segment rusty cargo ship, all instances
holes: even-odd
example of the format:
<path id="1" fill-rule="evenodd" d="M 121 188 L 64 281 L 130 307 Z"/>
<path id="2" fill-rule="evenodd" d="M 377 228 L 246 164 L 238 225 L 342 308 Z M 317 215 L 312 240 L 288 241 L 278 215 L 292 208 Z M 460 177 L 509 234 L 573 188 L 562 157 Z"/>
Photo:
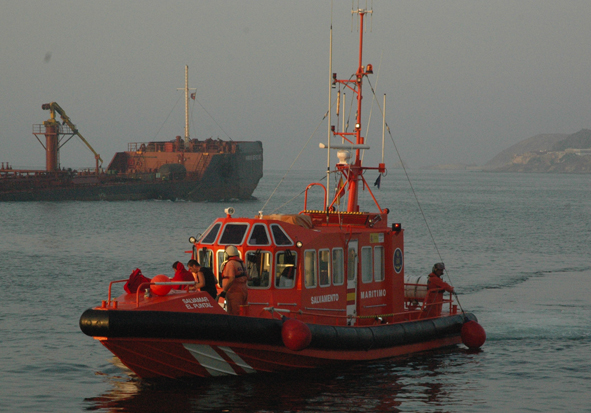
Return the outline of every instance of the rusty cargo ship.
<path id="1" fill-rule="evenodd" d="M 46 150 L 46 170 L 13 169 L 8 162 L 0 162 L 0 201 L 104 201 L 159 199 L 197 201 L 246 200 L 253 199 L 252 195 L 263 173 L 263 150 L 261 141 L 241 141 L 213 139 L 200 140 L 189 138 L 187 121 L 184 138 L 179 136 L 169 141 L 130 142 L 126 151 L 116 153 L 106 169 L 102 168 L 102 159 L 82 135 L 61 107 L 56 102 L 41 105 L 43 109 L 50 111 L 50 118 L 42 124 L 33 125 L 33 133 Z M 95 155 L 95 168 L 82 170 L 66 169 L 59 164 L 59 149 L 74 136 L 78 136 Z M 186 113 L 188 105 L 188 79 L 186 70 L 185 77 Z M 61 122 L 56 119 L 58 114 L 61 118 Z"/>

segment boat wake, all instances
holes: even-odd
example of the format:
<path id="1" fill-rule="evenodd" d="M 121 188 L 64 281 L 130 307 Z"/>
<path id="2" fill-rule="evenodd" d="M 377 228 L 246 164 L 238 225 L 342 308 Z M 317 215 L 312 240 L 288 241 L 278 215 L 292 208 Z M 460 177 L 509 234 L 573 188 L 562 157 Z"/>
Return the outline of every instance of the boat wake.
<path id="1" fill-rule="evenodd" d="M 579 267 L 568 267 L 544 271 L 522 272 L 512 276 L 506 276 L 496 280 L 498 281 L 469 286 L 461 287 L 462 288 L 457 290 L 463 294 L 474 294 L 486 290 L 510 289 L 534 279 L 547 277 L 557 274 L 578 274 L 591 273 L 591 266 L 583 266 Z"/>

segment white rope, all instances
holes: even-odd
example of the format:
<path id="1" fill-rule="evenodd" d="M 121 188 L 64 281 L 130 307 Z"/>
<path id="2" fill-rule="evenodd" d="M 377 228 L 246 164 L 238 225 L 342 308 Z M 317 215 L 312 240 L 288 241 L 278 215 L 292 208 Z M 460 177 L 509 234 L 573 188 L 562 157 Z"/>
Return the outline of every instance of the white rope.
<path id="1" fill-rule="evenodd" d="M 154 137 L 154 140 L 156 140 L 156 138 L 159 134 L 161 130 L 174 110 L 176 106 L 180 100 L 183 96 L 181 94 L 173 106 L 171 110 L 165 119 L 156 133 Z"/>
<path id="2" fill-rule="evenodd" d="M 205 112 L 213 121 L 227 137 L 227 138 L 232 141 L 234 140 L 230 137 L 216 120 L 205 108 L 197 98 L 195 98 L 195 100 L 201 107 Z"/>
<path id="3" fill-rule="evenodd" d="M 365 136 L 367 137 L 369 133 L 369 129 L 371 121 L 373 108 L 373 105 L 376 100 L 376 96 L 373 92 L 373 86 L 372 89 L 372 102 L 371 102 L 369 115 Z M 378 68 L 378 72 L 376 76 L 376 82 L 375 87 L 377 90 L 379 80 L 381 67 L 383 56 L 383 51 L 380 59 L 380 63 Z M 363 163 L 365 152 L 365 150 L 363 150 L 361 158 L 362 163 Z M 366 143 L 370 143 L 366 139 Z M 369 83 L 369 79 L 368 77 L 368 81 Z"/>

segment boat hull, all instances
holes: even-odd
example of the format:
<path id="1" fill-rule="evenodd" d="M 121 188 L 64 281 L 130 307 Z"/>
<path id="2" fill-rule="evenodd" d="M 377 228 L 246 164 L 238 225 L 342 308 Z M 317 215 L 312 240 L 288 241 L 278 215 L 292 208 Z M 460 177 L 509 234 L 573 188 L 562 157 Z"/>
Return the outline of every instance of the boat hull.
<path id="1" fill-rule="evenodd" d="M 345 363 L 383 359 L 436 349 L 461 343 L 460 331 L 465 319 L 476 320 L 473 314 L 458 315 L 393 324 L 385 324 L 363 327 L 351 327 L 308 324 L 312 338 L 309 346 L 301 351 L 290 350 L 283 344 L 281 336 L 282 320 L 212 314 L 202 314 L 159 311 L 130 311 L 89 309 L 80 318 L 80 327 L 84 333 L 97 339 L 141 378 L 155 378 L 209 377 L 227 375 L 239 375 L 260 372 L 274 372 L 305 368 L 314 368 Z"/>

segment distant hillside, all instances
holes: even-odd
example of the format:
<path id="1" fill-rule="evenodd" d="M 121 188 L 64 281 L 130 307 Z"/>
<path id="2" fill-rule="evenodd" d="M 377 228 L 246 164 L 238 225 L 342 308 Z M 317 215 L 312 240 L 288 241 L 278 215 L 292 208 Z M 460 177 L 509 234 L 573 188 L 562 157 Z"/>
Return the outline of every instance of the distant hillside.
<path id="1" fill-rule="evenodd" d="M 525 140 L 505 150 L 486 163 L 482 169 L 499 172 L 531 172 L 580 173 L 591 173 L 591 130 L 584 129 L 571 135 L 555 134 L 548 134 L 538 135 Z"/>
<path id="2" fill-rule="evenodd" d="M 584 149 L 591 148 L 591 130 L 587 129 L 582 129 L 582 130 L 571 135 L 570 135 L 565 139 L 558 142 L 552 147 L 552 151 L 563 151 L 570 148 L 577 149 Z"/>
<path id="3" fill-rule="evenodd" d="M 529 152 L 544 151 L 551 150 L 556 143 L 563 140 L 570 135 L 565 134 L 540 134 L 524 140 L 508 148 L 501 152 L 489 161 L 483 166 L 483 169 L 490 170 L 504 166 L 512 162 L 514 155 L 520 155 Z"/>

